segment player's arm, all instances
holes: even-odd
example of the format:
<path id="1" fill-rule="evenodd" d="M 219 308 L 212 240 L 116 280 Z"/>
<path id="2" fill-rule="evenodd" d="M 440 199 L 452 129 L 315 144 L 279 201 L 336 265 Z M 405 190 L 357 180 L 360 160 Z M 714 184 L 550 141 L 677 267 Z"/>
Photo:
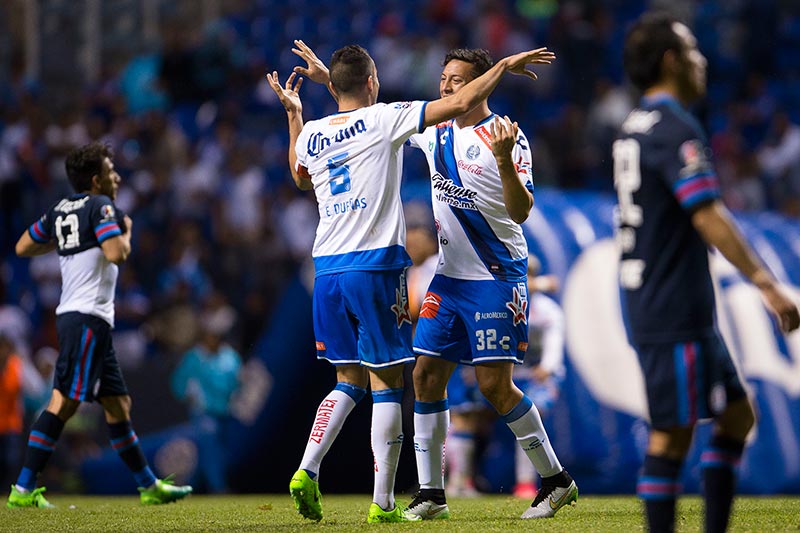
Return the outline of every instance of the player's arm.
<path id="1" fill-rule="evenodd" d="M 293 40 L 296 47 L 290 50 L 297 55 L 307 63 L 307 67 L 295 66 L 292 71 L 317 83 L 325 85 L 334 100 L 338 103 L 338 96 L 330 82 L 329 70 L 322 61 L 316 55 L 310 47 L 301 40 Z"/>
<path id="2" fill-rule="evenodd" d="M 513 160 L 512 152 L 515 145 L 519 130 L 517 123 L 513 122 L 506 116 L 502 118 L 495 116 L 490 128 L 492 152 L 496 160 L 502 185 L 504 203 L 507 211 L 512 220 L 518 224 L 524 222 L 528 217 L 533 204 L 533 196 L 527 189 L 520 178 Z"/>
<path id="3" fill-rule="evenodd" d="M 769 309 L 777 318 L 781 328 L 785 333 L 800 327 L 800 315 L 796 304 L 748 244 L 733 220 L 732 216 L 721 200 L 715 200 L 698 207 L 692 215 L 692 223 L 705 242 L 715 247 L 748 279 L 758 288 Z"/>
<path id="4" fill-rule="evenodd" d="M 545 48 L 539 48 L 503 58 L 490 69 L 482 75 L 468 83 L 454 95 L 429 102 L 425 108 L 424 117 L 424 125 L 427 127 L 461 115 L 475 108 L 478 104 L 489 96 L 506 72 L 527 76 L 533 79 L 537 79 L 536 74 L 525 67 L 530 64 L 550 64 L 555 58 L 555 54 Z"/>
<path id="5" fill-rule="evenodd" d="M 55 249 L 56 247 L 56 242 L 52 240 L 45 243 L 41 243 L 34 241 L 26 230 L 21 236 L 16 244 L 15 251 L 19 257 L 31 257 L 45 254 Z"/>
<path id="6" fill-rule="evenodd" d="M 289 130 L 289 141 L 288 160 L 293 179 L 297 187 L 302 190 L 309 190 L 313 188 L 312 182 L 305 168 L 297 165 L 296 143 L 303 128 L 302 103 L 299 97 L 299 90 L 304 79 L 293 72 L 288 78 L 283 88 L 279 83 L 277 71 L 266 74 L 267 81 L 286 110 Z"/>
<path id="7" fill-rule="evenodd" d="M 125 214 L 125 232 L 121 234 L 103 240 L 101 244 L 101 249 L 105 257 L 108 261 L 118 265 L 126 261 L 131 251 L 131 233 L 133 224 L 131 218 Z"/>

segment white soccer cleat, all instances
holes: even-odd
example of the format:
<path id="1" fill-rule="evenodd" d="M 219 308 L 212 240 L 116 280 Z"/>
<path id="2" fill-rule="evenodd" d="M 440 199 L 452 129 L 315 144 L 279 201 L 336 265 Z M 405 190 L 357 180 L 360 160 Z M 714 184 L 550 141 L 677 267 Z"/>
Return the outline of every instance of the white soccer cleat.
<path id="1" fill-rule="evenodd" d="M 558 510 L 568 504 L 575 505 L 578 497 L 578 489 L 576 484 L 573 479 L 567 487 L 560 487 L 544 484 L 529 508 L 521 515 L 521 519 L 549 518 L 554 516 Z"/>
<path id="2" fill-rule="evenodd" d="M 423 492 L 424 489 L 417 493 L 404 514 L 413 516 L 423 520 L 446 519 L 450 517 L 449 509 L 444 499 L 443 490 L 441 497 L 436 497 L 432 498 Z M 438 500 L 442 503 L 436 503 L 434 499 Z"/>

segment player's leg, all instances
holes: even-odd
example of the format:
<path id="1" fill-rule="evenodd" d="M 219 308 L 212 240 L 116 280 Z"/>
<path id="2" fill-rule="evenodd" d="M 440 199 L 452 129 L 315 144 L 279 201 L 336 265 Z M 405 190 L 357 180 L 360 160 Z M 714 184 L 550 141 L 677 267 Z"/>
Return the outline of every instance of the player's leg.
<path id="1" fill-rule="evenodd" d="M 321 520 L 322 516 L 321 496 L 319 488 L 319 477 L 322 461 L 341 430 L 345 421 L 357 403 L 365 396 L 368 383 L 368 372 L 365 368 L 356 364 L 336 365 L 337 383 L 318 406 L 316 414 L 301 462 L 290 483 L 290 492 L 296 508 L 301 515 L 312 520 Z"/>
<path id="2" fill-rule="evenodd" d="M 59 353 L 54 376 L 54 388 L 49 404 L 33 425 L 30 432 L 23 467 L 8 499 L 7 507 L 52 507 L 43 496 L 44 487 L 36 488 L 36 479 L 44 468 L 53 452 L 66 422 L 76 411 L 81 401 L 90 401 L 92 392 L 100 367 L 97 351 L 97 336 L 99 332 L 102 337 L 103 324 L 107 325 L 102 320 L 75 312 L 71 312 L 56 316 L 56 323 L 59 346 Z"/>
<path id="3" fill-rule="evenodd" d="M 482 363 L 475 368 L 480 390 L 501 416 L 514 434 L 518 443 L 542 477 L 541 489 L 529 508 L 523 513 L 522 518 L 543 518 L 552 517 L 560 508 L 577 500 L 578 491 L 575 482 L 561 465 L 549 439 L 538 411 L 529 398 L 514 384 L 512 379 L 513 363 L 504 361 Z"/>
<path id="4" fill-rule="evenodd" d="M 698 360 L 691 351 L 691 343 L 651 343 L 637 346 L 637 355 L 644 375 L 651 425 L 648 446 L 637 484 L 637 495 L 642 500 L 648 529 L 652 532 L 674 531 L 676 503 L 682 489 L 679 480 L 681 469 L 692 440 L 693 428 L 702 412 L 698 400 L 702 399 L 695 376 L 704 374 L 696 365 Z"/>
<path id="5" fill-rule="evenodd" d="M 552 375 L 543 381 L 539 382 L 535 378 L 531 377 L 530 368 L 526 368 L 525 379 L 519 380 L 517 372 L 515 368 L 514 379 L 517 384 L 534 403 L 542 419 L 546 420 L 551 413 L 559 394 L 560 380 Z M 515 480 L 514 495 L 522 499 L 534 499 L 538 492 L 537 482 L 538 474 L 534 465 L 528 459 L 522 447 L 517 447 L 515 455 Z"/>
<path id="6" fill-rule="evenodd" d="M 736 470 L 743 452 L 746 438 L 755 423 L 755 412 L 721 339 L 717 337 L 700 345 L 709 356 L 707 367 L 714 369 L 712 381 L 709 388 L 709 410 L 713 413 L 721 412 L 716 418 L 711 439 L 701 454 L 700 462 L 703 478 L 703 494 L 705 505 L 705 531 L 710 532 L 724 532 L 728 524 L 735 492 L 736 480 Z"/>
<path id="7" fill-rule="evenodd" d="M 7 504 L 8 508 L 29 507 L 49 508 L 53 506 L 45 498 L 43 494 L 45 487 L 36 488 L 38 475 L 43 471 L 55 448 L 65 424 L 74 415 L 81 401 L 65 397 L 58 389 L 54 389 L 47 407 L 33 424 L 29 436 L 23 465 L 15 485 L 12 485 Z"/>
<path id="8" fill-rule="evenodd" d="M 370 382 L 372 390 L 373 408 L 371 430 L 371 442 L 374 459 L 375 474 L 374 481 L 373 498 L 368 517 L 368 522 L 392 522 L 407 521 L 402 509 L 396 506 L 394 491 L 395 480 L 403 439 L 401 402 L 403 397 L 403 364 L 383 368 L 370 371 Z"/>
<path id="9" fill-rule="evenodd" d="M 319 521 L 323 517 L 319 484 L 319 475 L 322 461 L 338 435 L 347 417 L 358 402 L 365 396 L 368 383 L 368 371 L 360 365 L 357 336 L 358 324 L 347 305 L 341 273 L 316 277 L 313 294 L 313 317 L 318 359 L 330 362 L 336 367 L 337 383 L 319 404 L 299 468 L 292 476 L 289 489 L 296 508 L 300 514 L 306 518 Z"/>
<path id="10" fill-rule="evenodd" d="M 344 300 L 357 325 L 357 351 L 361 363 L 370 369 L 370 385 L 372 389 L 373 405 L 371 436 L 375 470 L 373 498 L 367 517 L 367 522 L 403 522 L 417 517 L 406 517 L 403 510 L 396 506 L 394 495 L 394 483 L 403 439 L 401 403 L 403 395 L 403 370 L 406 364 L 413 362 L 414 358 L 411 349 L 411 321 L 408 307 L 405 268 L 382 272 L 349 272 L 341 275 Z"/>

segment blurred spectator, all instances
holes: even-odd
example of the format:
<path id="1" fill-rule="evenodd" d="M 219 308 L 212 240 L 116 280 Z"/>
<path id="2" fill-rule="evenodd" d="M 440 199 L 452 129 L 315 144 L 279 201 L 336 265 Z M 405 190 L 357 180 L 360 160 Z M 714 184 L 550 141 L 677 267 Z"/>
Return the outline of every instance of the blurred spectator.
<path id="1" fill-rule="evenodd" d="M 212 493 L 222 493 L 228 491 L 226 437 L 232 420 L 230 409 L 231 401 L 240 384 L 238 375 L 241 365 L 241 359 L 238 353 L 223 340 L 233 325 L 235 314 L 229 306 L 219 301 L 205 311 L 200 320 L 200 339 L 196 346 L 186 353 L 172 375 L 171 382 L 174 395 L 189 406 L 192 421 L 198 441 L 199 454 L 198 479 L 191 480 L 194 487 Z"/>
<path id="2" fill-rule="evenodd" d="M 22 453 L 21 438 L 23 423 L 22 375 L 23 369 L 21 359 L 15 354 L 13 343 L 9 337 L 0 334 L 0 483 L 5 487 L 13 483 L 16 472 L 19 467 Z"/>
<path id="3" fill-rule="evenodd" d="M 795 216 L 800 215 L 796 210 L 796 203 L 791 200 L 800 196 L 800 126 L 792 122 L 790 118 L 786 112 L 778 112 L 773 118 L 770 125 L 770 134 L 765 143 L 758 149 L 758 161 L 768 180 L 768 187 L 775 206 L 782 210 L 792 210 Z"/>

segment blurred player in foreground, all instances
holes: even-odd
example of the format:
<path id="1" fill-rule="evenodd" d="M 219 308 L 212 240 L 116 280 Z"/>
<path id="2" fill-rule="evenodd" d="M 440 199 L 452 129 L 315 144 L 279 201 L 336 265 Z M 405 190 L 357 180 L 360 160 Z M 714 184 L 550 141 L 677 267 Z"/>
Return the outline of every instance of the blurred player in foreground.
<path id="1" fill-rule="evenodd" d="M 781 329 L 786 332 L 797 329 L 800 319 L 795 303 L 747 243 L 721 199 L 719 187 L 705 136 L 700 125 L 685 108 L 706 93 L 706 60 L 697 47 L 697 40 L 688 27 L 663 14 L 644 14 L 627 33 L 623 60 L 627 75 L 643 95 L 640 105 L 627 118 L 613 147 L 615 185 L 618 195 L 618 237 L 621 247 L 620 279 L 630 327 L 629 333 L 644 373 L 652 429 L 636 492 L 644 502 L 648 530 L 655 532 L 674 531 L 676 500 L 681 491 L 679 473 L 691 444 L 694 427 L 700 419 L 713 418 L 713 434 L 701 455 L 706 532 L 721 532 L 727 528 L 736 483 L 735 470 L 742 454 L 746 438 L 755 421 L 754 410 L 714 321 L 715 300 L 708 262 L 708 246 L 714 247 L 758 289 L 768 309 L 776 316 Z"/>
<path id="2" fill-rule="evenodd" d="M 130 419 L 131 400 L 113 348 L 111 334 L 114 322 L 114 296 L 119 264 L 126 260 L 131 250 L 132 219 L 117 210 L 114 203 L 121 178 L 114 168 L 110 148 L 101 144 L 93 143 L 71 151 L 66 160 L 66 172 L 75 193 L 57 202 L 20 237 L 16 245 L 17 256 L 29 257 L 57 250 L 61 267 L 62 291 L 56 321 L 60 350 L 50 402 L 31 429 L 23 468 L 8 498 L 7 507 L 53 507 L 44 496 L 45 487 L 36 488 L 36 481 L 55 448 L 65 424 L 75 413 L 81 402 L 98 401 L 104 409 L 113 448 L 131 471 L 139 487 L 142 504 L 162 504 L 181 499 L 192 492 L 191 486 L 175 486 L 168 480 L 157 479 L 147 462 Z"/>
<path id="3" fill-rule="evenodd" d="M 266 77 L 288 113 L 290 139 L 289 164 L 295 184 L 304 191 L 313 189 L 321 212 L 313 252 L 316 275 L 313 297 L 313 315 L 318 357 L 336 366 L 337 384 L 320 405 L 300 466 L 290 482 L 290 493 L 300 514 L 315 521 L 323 518 L 318 480 L 321 463 L 349 413 L 371 386 L 373 402 L 372 437 L 375 471 L 373 499 L 367 518 L 367 522 L 396 522 L 420 519 L 395 506 L 394 481 L 403 438 L 401 404 L 403 389 L 403 366 L 415 360 L 410 348 L 411 326 L 404 269 L 411 263 L 405 249 L 405 227 L 399 191 L 402 171 L 402 143 L 424 128 L 464 113 L 487 97 L 505 72 L 536 76 L 525 68 L 528 63 L 548 63 L 553 55 L 545 49 L 524 52 L 502 60 L 458 97 L 437 100 L 378 104 L 379 81 L 376 66 L 365 49 L 351 44 L 335 51 L 331 59 L 330 74 L 322 65 L 318 76 L 299 66 L 282 87 L 275 71 Z M 303 124 L 297 70 L 305 70 L 312 80 L 325 83 L 338 104 L 339 113 Z M 294 52 L 308 61 L 310 68 L 317 57 L 300 40 Z"/>

